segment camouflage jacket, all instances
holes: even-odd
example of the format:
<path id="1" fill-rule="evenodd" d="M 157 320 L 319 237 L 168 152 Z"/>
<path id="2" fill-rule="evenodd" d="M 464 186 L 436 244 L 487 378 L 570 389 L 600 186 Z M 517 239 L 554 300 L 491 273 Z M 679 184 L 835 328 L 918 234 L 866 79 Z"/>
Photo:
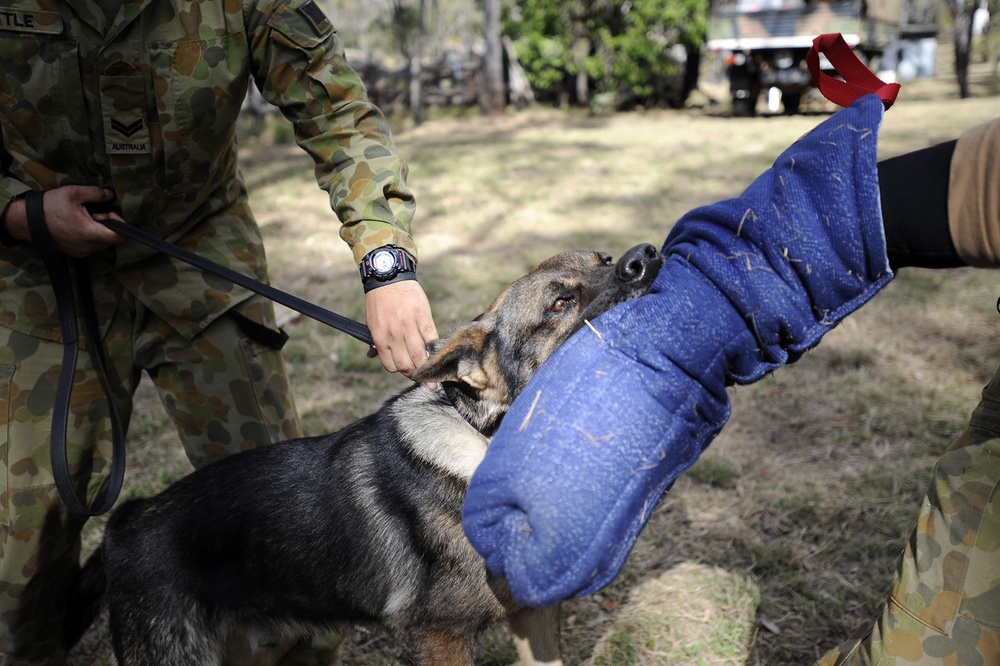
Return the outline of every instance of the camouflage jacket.
<path id="1" fill-rule="evenodd" d="M 416 255 L 409 229 L 415 202 L 405 182 L 406 168 L 397 155 L 384 116 L 367 101 L 363 83 L 347 63 L 335 29 L 312 0 L 125 0 L 111 24 L 95 0 L 7 0 L 0 9 L 0 211 L 26 190 L 45 190 L 74 183 L 114 188 L 125 221 L 260 280 L 268 277 L 261 235 L 248 207 L 246 188 L 237 165 L 236 120 L 252 77 L 264 96 L 292 122 L 297 142 L 315 160 L 317 182 L 328 194 L 341 224 L 340 232 L 358 261 L 372 248 L 393 243 Z M 223 285 L 186 264 L 170 260 L 131 241 L 92 257 L 91 270 L 112 275 L 140 300 L 184 335 L 192 336 L 214 318 L 250 294 L 241 288 Z M 29 243 L 0 249 L 0 323 L 26 333 L 59 340 L 55 303 L 45 275 Z"/>

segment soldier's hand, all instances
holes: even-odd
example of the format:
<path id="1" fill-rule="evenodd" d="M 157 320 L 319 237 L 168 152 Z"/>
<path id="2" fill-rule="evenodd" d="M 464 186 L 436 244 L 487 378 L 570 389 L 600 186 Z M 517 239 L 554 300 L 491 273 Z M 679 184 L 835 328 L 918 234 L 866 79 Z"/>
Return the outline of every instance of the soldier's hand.
<path id="1" fill-rule="evenodd" d="M 99 187 L 70 185 L 46 191 L 43 198 L 45 221 L 56 250 L 71 257 L 86 257 L 109 246 L 126 240 L 97 221 L 103 219 L 112 219 L 123 221 L 121 217 L 106 206 L 114 201 L 114 191 Z M 9 205 L 2 220 L 11 236 L 19 240 L 30 241 L 24 200 L 16 200 Z"/>
<path id="2" fill-rule="evenodd" d="M 366 323 L 370 330 L 378 357 L 388 372 L 399 372 L 408 377 L 427 357 L 426 344 L 438 338 L 428 300 L 421 286 L 414 279 L 389 284 L 373 289 L 365 294 L 365 305 Z"/>

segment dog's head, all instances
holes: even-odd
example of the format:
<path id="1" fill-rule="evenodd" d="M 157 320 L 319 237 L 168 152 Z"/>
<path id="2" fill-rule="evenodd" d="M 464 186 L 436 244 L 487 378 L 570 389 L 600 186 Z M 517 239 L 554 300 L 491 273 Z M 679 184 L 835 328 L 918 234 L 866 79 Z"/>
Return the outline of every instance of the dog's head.
<path id="1" fill-rule="evenodd" d="M 631 248 L 616 264 L 608 254 L 597 252 L 566 252 L 547 259 L 526 275 L 511 284 L 498 296 L 484 313 L 471 322 L 458 326 L 452 334 L 432 345 L 432 356 L 412 375 L 416 381 L 440 383 L 456 407 L 470 423 L 485 435 L 491 436 L 514 400 L 540 365 L 564 342 L 587 322 L 617 304 L 646 293 L 663 263 L 662 255 L 650 244 Z"/>

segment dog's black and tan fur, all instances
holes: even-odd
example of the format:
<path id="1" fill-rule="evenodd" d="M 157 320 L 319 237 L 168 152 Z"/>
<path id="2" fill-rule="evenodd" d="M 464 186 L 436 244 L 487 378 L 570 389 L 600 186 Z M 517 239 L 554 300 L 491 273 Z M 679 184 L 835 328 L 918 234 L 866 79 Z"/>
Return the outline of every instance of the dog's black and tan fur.
<path id="1" fill-rule="evenodd" d="M 526 609 L 513 602 L 506 582 L 491 575 L 462 532 L 461 510 L 468 482 L 507 409 L 537 368 L 572 333 L 611 306 L 646 292 L 663 260 L 651 245 L 635 247 L 615 265 L 605 253 L 571 252 L 554 256 L 508 287 L 483 314 L 441 341 L 414 379 L 439 384 L 435 390 L 419 383 L 388 401 L 381 409 L 336 433 L 247 451 L 196 471 L 153 498 L 130 501 L 115 512 L 107 525 L 103 546 L 86 565 L 72 612 L 80 618 L 72 625 L 77 636 L 103 600 L 108 606 L 115 656 L 121 666 L 219 664 L 233 636 L 292 636 L 342 623 L 380 623 L 401 641 L 415 664 L 472 664 L 476 633 L 492 623 L 509 620 L 523 663 L 558 663 L 558 609 Z"/>

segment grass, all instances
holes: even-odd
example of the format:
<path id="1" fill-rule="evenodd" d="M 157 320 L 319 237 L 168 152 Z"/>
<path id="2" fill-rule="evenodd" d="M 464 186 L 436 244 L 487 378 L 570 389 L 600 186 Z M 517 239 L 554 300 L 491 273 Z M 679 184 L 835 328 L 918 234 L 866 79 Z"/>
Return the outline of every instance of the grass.
<path id="1" fill-rule="evenodd" d="M 687 472 L 688 476 L 697 481 L 717 488 L 730 489 L 737 486 L 741 472 L 739 466 L 728 460 L 708 454 L 699 459 Z"/>
<path id="2" fill-rule="evenodd" d="M 936 457 L 961 430 L 999 359 L 996 274 L 969 269 L 932 271 L 906 269 L 867 306 L 847 319 L 801 360 L 752 385 L 732 389 L 732 419 L 704 456 L 661 500 L 620 576 L 603 591 L 563 606 L 564 657 L 567 664 L 764 664 L 778 666 L 809 663 L 865 625 L 882 601 Z M 440 331 L 479 313 L 505 284 L 551 254 L 568 249 L 598 248 L 617 256 L 640 241 L 659 244 L 674 221 L 696 206 L 736 195 L 787 146 L 827 116 L 822 107 L 795 117 L 728 118 L 720 106 L 677 112 L 643 112 L 606 116 L 538 109 L 491 118 L 440 118 L 396 135 L 420 204 L 414 228 L 420 248 L 421 280 L 431 299 Z M 350 253 L 337 236 L 337 223 L 311 177 L 311 160 L 293 146 L 250 139 L 242 150 L 255 213 L 263 229 L 274 285 L 354 318 L 361 317 L 361 294 Z M 331 431 L 370 411 L 408 381 L 382 372 L 360 343 L 292 313 L 280 312 L 291 336 L 286 357 L 300 412 L 310 433 Z M 880 131 L 880 156 L 887 157 L 957 136 L 963 129 L 996 117 L 1000 86 L 988 67 L 975 65 L 972 99 L 960 101 L 946 60 L 935 78 L 907 83 Z M 149 387 L 142 386 L 130 443 L 129 494 L 153 492 L 189 469 Z M 357 629 L 344 648 L 345 663 L 363 666 L 399 663 L 397 647 L 377 630 Z M 500 666 L 516 658 L 502 626 L 484 634 L 479 663 Z M 100 520 L 88 528 L 88 548 L 100 537 Z M 706 79 L 706 90 L 719 90 L 719 83 Z"/>
<path id="3" fill-rule="evenodd" d="M 692 563 L 684 564 L 649 577 L 633 589 L 627 606 L 618 611 L 615 621 L 599 640 L 589 663 L 595 666 L 615 666 L 621 664 L 743 664 L 748 657 L 754 622 L 753 611 L 759 602 L 757 587 L 749 578 L 720 569 Z"/>

